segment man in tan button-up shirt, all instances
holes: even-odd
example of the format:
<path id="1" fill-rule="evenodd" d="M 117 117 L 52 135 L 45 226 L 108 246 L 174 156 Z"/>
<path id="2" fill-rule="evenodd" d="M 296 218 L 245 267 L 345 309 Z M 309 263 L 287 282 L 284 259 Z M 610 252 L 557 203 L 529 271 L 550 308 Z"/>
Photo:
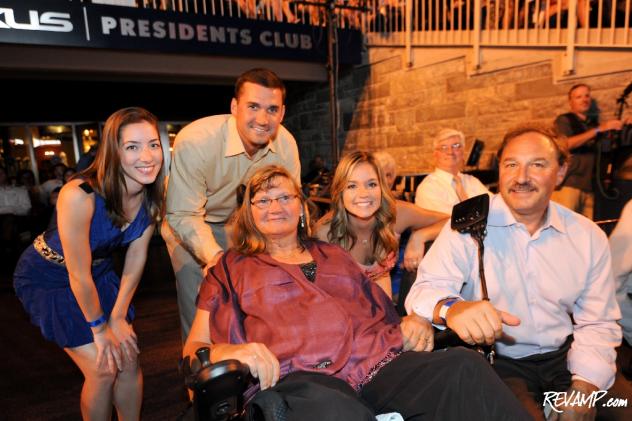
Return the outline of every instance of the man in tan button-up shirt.
<path id="1" fill-rule="evenodd" d="M 177 291 L 183 339 L 187 337 L 196 310 L 195 303 L 199 286 L 207 269 L 215 264 L 227 246 L 225 228 L 226 221 L 236 206 L 236 190 L 256 169 L 269 164 L 283 165 L 300 183 L 300 163 L 295 138 L 280 124 L 284 115 L 285 88 L 282 81 L 273 72 L 263 69 L 253 69 L 241 75 L 235 84 L 235 96 L 231 102 L 231 114 L 206 117 L 192 122 L 179 132 L 175 141 L 167 192 L 166 208 L 167 212 L 162 231 L 176 276 Z"/>

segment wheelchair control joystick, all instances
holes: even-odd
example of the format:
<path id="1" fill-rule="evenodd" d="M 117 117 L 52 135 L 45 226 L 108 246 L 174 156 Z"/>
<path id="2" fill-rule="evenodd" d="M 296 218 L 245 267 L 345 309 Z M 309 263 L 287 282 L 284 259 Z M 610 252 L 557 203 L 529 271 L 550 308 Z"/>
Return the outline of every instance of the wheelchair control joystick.
<path id="1" fill-rule="evenodd" d="M 200 348 L 196 351 L 196 355 L 201 364 L 202 368 L 207 368 L 210 364 L 210 348 L 206 347 L 201 347 L 203 348 Z"/>
<path id="2" fill-rule="evenodd" d="M 224 421 L 240 419 L 244 412 L 244 403 L 243 396 L 249 381 L 249 368 L 237 360 L 227 360 L 214 363 L 210 362 L 210 347 L 203 347 L 196 350 L 195 354 L 199 363 L 192 361 L 188 356 L 180 361 L 180 371 L 184 378 L 186 386 L 193 391 L 193 410 L 196 421 Z"/>

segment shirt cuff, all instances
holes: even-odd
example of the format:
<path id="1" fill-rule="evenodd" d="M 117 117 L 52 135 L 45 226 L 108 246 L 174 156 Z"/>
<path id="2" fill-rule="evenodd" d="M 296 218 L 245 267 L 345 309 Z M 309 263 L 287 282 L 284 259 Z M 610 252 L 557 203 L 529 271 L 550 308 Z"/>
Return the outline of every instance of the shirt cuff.
<path id="1" fill-rule="evenodd" d="M 572 381 L 578 381 L 576 380 L 582 381 L 593 384 L 592 383 L 591 381 L 579 375 L 572 375 Z"/>
<path id="2" fill-rule="evenodd" d="M 591 361 L 579 361 L 571 355 L 569 353 L 568 364 L 568 368 L 572 375 L 572 379 L 577 379 L 582 380 L 594 385 L 601 390 L 608 390 L 613 385 L 615 378 L 615 373 L 609 365 L 602 364 Z"/>

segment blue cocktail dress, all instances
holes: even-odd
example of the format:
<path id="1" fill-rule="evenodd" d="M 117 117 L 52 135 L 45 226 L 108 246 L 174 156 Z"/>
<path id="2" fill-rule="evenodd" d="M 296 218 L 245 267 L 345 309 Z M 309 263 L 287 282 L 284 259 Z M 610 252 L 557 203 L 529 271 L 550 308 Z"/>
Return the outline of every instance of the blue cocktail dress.
<path id="1" fill-rule="evenodd" d="M 32 323 L 39 326 L 44 337 L 55 342 L 61 347 L 76 347 L 93 342 L 93 335 L 70 287 L 69 276 L 63 258 L 64 252 L 62 248 L 57 227 L 46 232 L 24 251 L 17 264 L 14 274 L 14 287 L 17 295 L 30 317 Z M 95 209 L 90 226 L 90 245 L 92 256 L 92 275 L 104 314 L 108 319 L 115 303 L 119 289 L 120 279 L 114 271 L 111 257 L 114 250 L 127 245 L 141 236 L 152 221 L 144 205 L 138 212 L 133 222 L 123 231 L 114 225 L 107 213 L 104 198 L 95 192 Z M 79 186 L 88 194 L 94 193 L 88 183 L 84 183 Z M 134 311 L 131 305 L 127 314 L 128 322 L 134 318 Z"/>

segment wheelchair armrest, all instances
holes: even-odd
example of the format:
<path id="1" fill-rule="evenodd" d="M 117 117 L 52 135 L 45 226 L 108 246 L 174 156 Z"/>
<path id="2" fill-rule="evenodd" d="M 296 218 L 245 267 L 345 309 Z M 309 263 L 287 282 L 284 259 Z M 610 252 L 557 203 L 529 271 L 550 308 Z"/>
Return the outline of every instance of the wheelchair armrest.
<path id="1" fill-rule="evenodd" d="M 248 384 L 248 377 L 249 371 L 248 367 L 237 360 L 227 360 L 203 367 L 196 375 L 196 381 L 192 387 L 194 394 L 194 399 L 193 403 L 196 421 L 225 421 L 239 419 L 243 414 L 243 395 Z"/>

